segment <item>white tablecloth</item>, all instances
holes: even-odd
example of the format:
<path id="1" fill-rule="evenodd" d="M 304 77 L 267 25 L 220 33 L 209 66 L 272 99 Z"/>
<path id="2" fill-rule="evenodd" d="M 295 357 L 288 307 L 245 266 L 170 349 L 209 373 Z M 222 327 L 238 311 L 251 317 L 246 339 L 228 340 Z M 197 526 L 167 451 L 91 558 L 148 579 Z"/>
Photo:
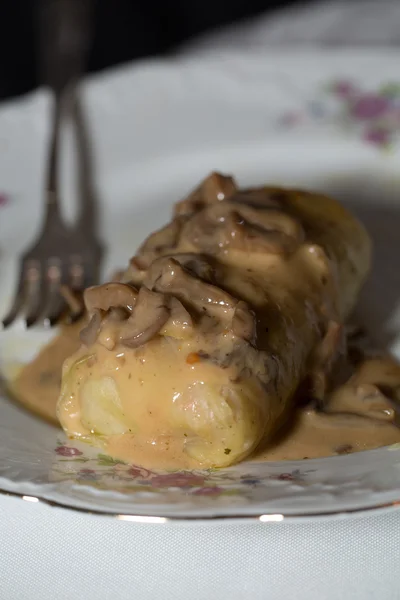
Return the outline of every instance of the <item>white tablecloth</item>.
<path id="1" fill-rule="evenodd" d="M 0 495 L 0 530 L 2 545 L 0 564 L 0 600 L 80 600 L 172 599 L 209 600 L 217 599 L 320 600 L 398 600 L 400 596 L 399 568 L 400 560 L 400 511 L 347 518 L 343 520 L 294 523 L 200 524 L 190 527 L 184 524 L 155 525 L 121 522 L 113 518 L 83 514 Z M 400 1 L 375 0 L 364 3 L 329 2 L 324 5 L 296 8 L 209 36 L 188 46 L 185 51 L 194 53 L 218 51 L 224 48 L 266 48 L 270 45 L 343 44 L 400 44 Z"/>
<path id="2" fill-rule="evenodd" d="M 189 528 L 186 524 L 141 524 L 118 521 L 114 518 L 81 514 L 3 496 L 0 503 L 0 528 L 2 544 L 0 598 L 6 600 L 125 600 L 129 599 L 162 600 L 341 600 L 398 600 L 400 596 L 399 568 L 400 556 L 400 511 L 326 522 L 230 524 L 198 524 Z"/>
<path id="3" fill-rule="evenodd" d="M 355 46 L 400 46 L 400 2 L 396 0 L 330 0 L 299 3 L 279 11 L 228 27 L 219 32 L 205 35 L 185 46 L 184 51 L 201 52 L 214 52 L 227 49 L 244 50 L 267 49 L 272 47 L 305 46 L 316 46 L 320 45 L 332 47 Z"/>

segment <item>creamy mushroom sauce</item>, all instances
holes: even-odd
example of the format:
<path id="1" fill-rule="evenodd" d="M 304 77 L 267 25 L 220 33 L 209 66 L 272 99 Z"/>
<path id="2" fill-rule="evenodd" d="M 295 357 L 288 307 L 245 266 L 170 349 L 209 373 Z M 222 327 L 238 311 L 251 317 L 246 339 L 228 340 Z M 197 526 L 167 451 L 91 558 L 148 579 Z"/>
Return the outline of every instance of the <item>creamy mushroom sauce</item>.
<path id="1" fill-rule="evenodd" d="M 292 417 L 267 447 L 258 448 L 252 460 L 294 460 L 339 455 L 400 443 L 400 430 L 398 426 L 398 409 L 400 402 L 400 365 L 390 356 L 363 356 L 357 341 L 350 340 L 350 356 L 346 364 L 348 380 L 340 385 L 333 386 L 333 390 L 325 397 L 322 408 L 320 403 L 298 396 Z M 13 387 L 16 397 L 28 408 L 47 420 L 57 423 L 56 406 L 60 391 L 61 373 L 63 361 L 80 348 L 79 332 L 81 325 L 64 329 L 56 339 L 38 355 L 36 359 L 21 372 Z M 129 460 L 132 453 L 128 451 L 123 455 Z M 357 349 L 357 360 L 351 357 Z M 156 463 L 158 457 L 153 457 L 151 463 Z"/>
<path id="2" fill-rule="evenodd" d="M 362 450 L 398 442 L 396 393 L 400 383 L 400 368 L 390 357 L 369 359 L 357 365 L 345 358 L 345 335 L 341 324 L 350 312 L 369 267 L 370 253 L 369 239 L 362 226 L 333 199 L 272 188 L 239 191 L 231 178 L 213 174 L 192 194 L 176 207 L 174 221 L 147 239 L 120 281 L 91 288 L 84 293 L 89 322 L 81 332 L 82 346 L 65 362 L 58 416 L 68 434 L 103 445 L 108 453 L 152 467 L 181 468 L 227 465 L 249 456 L 257 448 L 256 458 L 268 460 L 308 458 Z M 56 394 L 56 384 L 38 375 L 53 353 L 59 369 L 65 335 L 54 341 L 19 377 L 14 390 L 30 406 L 41 393 L 34 385 L 46 386 Z"/>

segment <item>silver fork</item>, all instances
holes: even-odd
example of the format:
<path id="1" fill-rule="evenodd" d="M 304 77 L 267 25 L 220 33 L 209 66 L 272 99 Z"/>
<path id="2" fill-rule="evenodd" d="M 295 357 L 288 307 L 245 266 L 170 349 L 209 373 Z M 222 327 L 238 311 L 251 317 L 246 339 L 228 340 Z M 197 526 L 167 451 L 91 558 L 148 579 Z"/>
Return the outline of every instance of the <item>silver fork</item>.
<path id="1" fill-rule="evenodd" d="M 63 289 L 69 289 L 74 294 L 81 292 L 84 288 L 97 282 L 102 250 L 96 235 L 95 210 L 94 196 L 91 181 L 89 153 L 84 127 L 84 121 L 77 94 L 77 81 L 83 69 L 83 63 L 88 45 L 91 0 L 42 0 L 39 17 L 41 21 L 41 66 L 45 81 L 52 91 L 54 99 L 53 117 L 48 160 L 47 183 L 45 193 L 45 216 L 42 230 L 36 242 L 21 258 L 17 291 L 11 308 L 2 323 L 5 329 L 22 313 L 27 328 L 40 321 L 49 326 L 56 324 L 64 313 L 67 306 Z M 63 121 L 68 116 L 73 118 L 78 159 L 80 198 L 80 214 L 76 225 L 73 229 L 65 224 L 60 212 L 58 174 L 60 132 Z M 80 311 L 71 307 L 69 313 L 70 322 L 80 317 Z"/>

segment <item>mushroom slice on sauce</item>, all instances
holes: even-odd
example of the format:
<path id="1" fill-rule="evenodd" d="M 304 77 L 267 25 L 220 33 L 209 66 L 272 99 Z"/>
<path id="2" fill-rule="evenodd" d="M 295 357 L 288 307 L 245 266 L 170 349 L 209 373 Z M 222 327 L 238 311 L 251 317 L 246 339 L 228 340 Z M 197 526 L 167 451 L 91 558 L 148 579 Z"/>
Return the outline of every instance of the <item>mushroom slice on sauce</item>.
<path id="1" fill-rule="evenodd" d="M 94 310 L 100 310 L 106 312 L 111 308 L 116 308 L 121 307 L 125 308 L 131 313 L 137 298 L 138 294 L 137 290 L 130 285 L 125 283 L 120 283 L 114 282 L 87 288 L 84 293 L 84 302 L 89 315 L 92 315 Z"/>
<path id="2" fill-rule="evenodd" d="M 234 195 L 237 191 L 237 187 L 234 178 L 214 172 L 201 183 L 199 187 L 194 190 L 188 197 L 175 205 L 174 216 L 187 216 L 197 211 L 204 206 L 210 204 L 217 202 L 221 202 Z"/>
<path id="3" fill-rule="evenodd" d="M 152 291 L 143 285 L 139 291 L 135 307 L 132 314 L 124 324 L 120 331 L 120 340 L 123 345 L 132 348 L 136 348 L 144 344 L 157 335 L 168 319 L 170 313 L 164 295 Z"/>

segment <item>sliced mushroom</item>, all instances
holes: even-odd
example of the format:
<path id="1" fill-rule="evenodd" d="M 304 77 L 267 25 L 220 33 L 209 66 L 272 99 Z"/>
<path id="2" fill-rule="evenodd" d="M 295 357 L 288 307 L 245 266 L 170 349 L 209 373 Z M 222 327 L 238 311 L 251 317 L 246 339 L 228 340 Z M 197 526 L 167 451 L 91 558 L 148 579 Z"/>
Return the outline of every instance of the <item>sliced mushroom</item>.
<path id="1" fill-rule="evenodd" d="M 233 178 L 214 172 L 201 183 L 199 187 L 194 190 L 187 198 L 175 205 L 174 216 L 188 216 L 199 210 L 205 205 L 223 201 L 232 196 L 237 192 L 237 187 Z"/>
<path id="2" fill-rule="evenodd" d="M 101 311 L 97 309 L 93 309 L 92 315 L 88 324 L 81 330 L 80 335 L 80 339 L 83 344 L 89 347 L 95 343 L 100 331 L 102 319 Z"/>
<path id="3" fill-rule="evenodd" d="M 265 210 L 261 210 L 248 206 L 241 206 L 239 211 L 241 216 L 250 224 L 259 226 L 267 232 L 272 231 L 277 231 L 292 239 L 298 244 L 303 242 L 305 235 L 302 225 L 294 218 L 292 216 L 281 210 L 269 209 Z"/>
<path id="4" fill-rule="evenodd" d="M 209 207 L 195 214 L 187 221 L 182 230 L 181 237 L 182 241 L 199 250 L 208 254 L 217 254 L 229 246 L 232 240 L 233 231 L 239 226 L 234 217 L 229 209 L 229 204 L 227 207 L 223 204 Z"/>
<path id="5" fill-rule="evenodd" d="M 169 317 L 169 310 L 164 295 L 152 291 L 143 285 L 139 291 L 133 312 L 127 321 L 124 322 L 120 331 L 120 340 L 122 344 L 131 348 L 136 348 L 146 343 L 156 335 L 165 324 Z"/>
<path id="6" fill-rule="evenodd" d="M 182 219 L 176 218 L 168 224 L 150 235 L 141 246 L 133 260 L 134 265 L 141 270 L 146 270 L 156 258 L 172 251 L 178 243 L 179 234 L 182 227 Z"/>
<path id="7" fill-rule="evenodd" d="M 173 337 L 177 339 L 184 339 L 191 336 L 193 332 L 193 322 L 191 316 L 178 299 L 174 297 L 169 297 L 169 308 L 170 312 L 169 317 L 162 329 L 161 334 Z"/>
<path id="8" fill-rule="evenodd" d="M 348 430 L 353 428 L 358 429 L 362 428 L 366 430 L 371 430 L 371 433 L 376 432 L 377 421 L 380 422 L 376 418 L 372 418 L 366 414 L 361 414 L 354 412 L 333 412 L 310 410 L 303 411 L 302 417 L 306 420 L 322 430 L 325 429 L 344 429 Z M 380 423 L 385 426 L 384 422 Z"/>
<path id="9" fill-rule="evenodd" d="M 245 204 L 241 205 L 230 200 L 220 204 L 210 205 L 191 217 L 184 226 L 181 233 L 181 239 L 207 253 L 214 253 L 225 252 L 228 247 L 249 252 L 284 254 L 290 254 L 304 241 L 304 231 L 300 223 L 284 212 L 273 209 L 262 210 Z"/>
<path id="10" fill-rule="evenodd" d="M 216 316 L 221 321 L 231 320 L 233 316 L 233 311 L 238 301 L 229 294 L 218 287 L 200 280 L 194 277 L 180 265 L 178 261 L 170 257 L 155 261 L 148 272 L 148 277 L 145 282 L 148 287 L 160 292 L 170 294 L 176 297 L 185 305 L 193 306 L 201 312 L 205 311 L 212 316 Z"/>
<path id="11" fill-rule="evenodd" d="M 147 267 L 147 260 L 143 259 L 142 261 L 141 257 L 136 255 L 130 259 L 129 268 L 135 272 L 138 271 L 145 271 Z"/>
<path id="12" fill-rule="evenodd" d="M 213 172 L 210 176 L 206 178 L 202 185 L 202 191 L 203 201 L 207 204 L 223 201 L 232 196 L 237 191 L 237 187 L 233 177 L 223 175 L 217 172 Z"/>
<path id="13" fill-rule="evenodd" d="M 72 289 L 66 285 L 60 285 L 60 293 L 67 305 L 71 313 L 75 318 L 82 315 L 84 311 L 84 307 L 83 300 L 81 292 L 77 292 Z"/>
<path id="14" fill-rule="evenodd" d="M 215 280 L 215 267 L 211 263 L 209 257 L 200 254 L 192 253 L 181 253 L 179 254 L 172 254 L 171 257 L 177 261 L 188 271 L 199 278 L 211 283 Z"/>
<path id="15" fill-rule="evenodd" d="M 308 258 L 313 261 L 313 262 L 317 268 L 320 275 L 322 277 L 328 278 L 331 271 L 330 261 L 328 256 L 324 249 L 318 244 L 309 244 L 305 246 L 307 253 Z"/>
<path id="16" fill-rule="evenodd" d="M 309 361 L 310 367 L 308 378 L 313 397 L 322 401 L 328 389 L 329 378 L 338 359 L 345 354 L 346 344 L 343 325 L 334 321 L 329 321 L 327 325 L 325 334 L 321 341 L 315 349 Z"/>
<path id="17" fill-rule="evenodd" d="M 256 332 L 256 325 L 254 312 L 250 310 L 245 302 L 239 301 L 235 309 L 232 321 L 232 328 L 233 332 L 236 336 L 253 343 L 255 342 Z"/>
<path id="18" fill-rule="evenodd" d="M 232 236 L 232 247 L 236 249 L 240 249 L 252 252 L 264 252 L 278 254 L 291 254 L 304 240 L 304 231 L 300 223 L 292 217 L 281 210 L 270 209 L 262 210 L 246 205 L 235 209 L 242 220 L 243 225 L 242 230 L 245 234 L 240 237 Z"/>
<path id="19" fill-rule="evenodd" d="M 325 334 L 318 348 L 316 356 L 316 363 L 328 371 L 331 369 L 333 363 L 337 358 L 339 354 L 345 354 L 345 343 L 344 328 L 342 324 L 331 320 L 327 325 Z"/>
<path id="20" fill-rule="evenodd" d="M 144 278 L 146 274 L 146 270 L 141 268 L 141 263 L 137 261 L 136 257 L 133 257 L 130 261 L 128 267 L 121 278 L 121 282 L 130 285 L 135 288 L 139 288 L 142 284 Z"/>
<path id="21" fill-rule="evenodd" d="M 364 360 L 347 382 L 334 390 L 328 399 L 324 411 L 331 413 L 346 412 L 361 415 L 370 419 L 389 422 L 397 424 L 400 422 L 400 366 L 391 358 L 385 357 Z"/>
<path id="22" fill-rule="evenodd" d="M 89 315 L 93 314 L 94 310 L 101 310 L 106 312 L 111 308 L 121 307 L 126 309 L 131 312 L 136 301 L 138 293 L 132 286 L 124 283 L 108 283 L 101 285 L 87 288 L 84 293 L 84 302 Z"/>
<path id="23" fill-rule="evenodd" d="M 109 323 L 113 323 L 125 321 L 130 315 L 130 310 L 126 308 L 120 307 L 112 307 L 109 311 L 105 320 Z"/>
<path id="24" fill-rule="evenodd" d="M 324 410 L 329 413 L 350 413 L 360 415 L 381 421 L 385 421 L 394 422 L 396 418 L 396 411 L 394 406 L 390 399 L 381 392 L 378 387 L 371 384 L 363 384 L 355 386 L 350 382 L 336 389 L 330 398 Z"/>
<path id="25" fill-rule="evenodd" d="M 238 202 L 256 208 L 273 208 L 282 209 L 285 203 L 284 202 L 287 197 L 287 191 L 280 188 L 261 187 L 261 188 L 240 189 L 231 199 L 234 202 Z"/>

